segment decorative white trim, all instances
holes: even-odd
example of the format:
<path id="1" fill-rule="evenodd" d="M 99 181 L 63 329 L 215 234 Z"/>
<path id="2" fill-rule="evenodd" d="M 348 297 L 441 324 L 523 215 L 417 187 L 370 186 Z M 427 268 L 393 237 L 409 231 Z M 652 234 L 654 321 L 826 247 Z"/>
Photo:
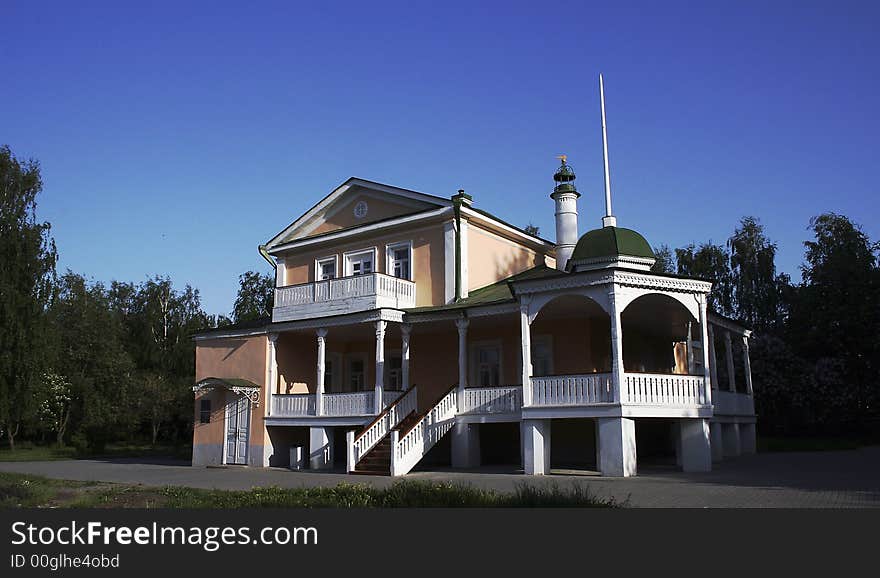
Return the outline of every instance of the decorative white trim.
<path id="1" fill-rule="evenodd" d="M 385 249 L 385 273 L 390 276 L 394 276 L 393 271 L 394 260 L 393 257 L 393 251 L 397 249 L 404 248 L 408 248 L 408 264 L 409 274 L 405 279 L 410 281 L 414 281 L 413 240 L 407 240 L 386 244 Z"/>
<path id="2" fill-rule="evenodd" d="M 469 276 L 469 270 L 468 266 L 469 258 L 468 248 L 469 244 L 469 223 L 467 219 L 462 218 L 460 221 L 460 251 L 459 274 L 461 286 L 461 299 L 468 298 Z"/>
<path id="3" fill-rule="evenodd" d="M 442 207 L 451 207 L 452 201 L 446 199 L 410 190 L 374 182 L 352 176 L 332 191 L 320 201 L 269 241 L 266 245 L 270 250 L 298 228 L 302 227 L 311 220 L 327 210 L 340 197 L 353 187 L 359 187 L 368 191 L 376 191 L 394 196 Z"/>
<path id="4" fill-rule="evenodd" d="M 404 312 L 396 309 L 383 308 L 360 312 L 328 317 L 315 318 L 293 321 L 276 322 L 271 325 L 273 331 L 283 332 L 324 327 L 333 327 L 358 324 L 382 320 L 397 323 L 402 323 L 404 318 Z"/>
<path id="5" fill-rule="evenodd" d="M 382 231 L 402 225 L 431 219 L 452 213 L 452 209 L 448 207 L 441 208 L 378 222 L 368 223 L 360 226 L 312 237 L 307 237 L 268 247 L 267 252 L 272 256 L 295 248 L 299 248 L 322 243 L 329 243 L 370 232 Z"/>
<path id="6" fill-rule="evenodd" d="M 259 407 L 261 397 L 259 387 L 228 386 L 223 384 L 222 380 L 216 380 L 206 379 L 192 386 L 193 393 L 218 390 L 231 391 L 237 395 L 246 396 L 255 407 Z"/>
<path id="7" fill-rule="evenodd" d="M 446 305 L 455 301 L 455 269 L 456 265 L 455 258 L 455 222 L 452 220 L 443 223 L 444 235 L 444 284 L 445 291 L 444 295 Z"/>

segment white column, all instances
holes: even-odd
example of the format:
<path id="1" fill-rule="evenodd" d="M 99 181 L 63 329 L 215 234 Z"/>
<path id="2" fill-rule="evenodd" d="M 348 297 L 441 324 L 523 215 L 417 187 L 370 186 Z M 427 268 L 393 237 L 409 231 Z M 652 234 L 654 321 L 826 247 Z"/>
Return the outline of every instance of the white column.
<path id="1" fill-rule="evenodd" d="M 722 424 L 718 422 L 712 422 L 710 426 L 711 450 L 713 462 L 721 462 L 724 456 L 723 445 Z"/>
<path id="2" fill-rule="evenodd" d="M 374 411 L 377 415 L 382 412 L 384 408 L 383 399 L 384 377 L 384 367 L 385 363 L 384 350 L 385 333 L 387 325 L 387 321 L 377 321 L 375 325 L 376 331 L 376 352 L 375 357 L 376 361 L 375 368 L 374 404 L 375 403 Z"/>
<path id="3" fill-rule="evenodd" d="M 724 423 L 722 426 L 722 437 L 723 453 L 724 457 L 735 457 L 741 455 L 739 424 L 735 423 Z"/>
<path id="4" fill-rule="evenodd" d="M 479 424 L 470 424 L 457 421 L 454 426 L 451 432 L 452 458 L 452 467 L 457 468 L 472 468 L 480 466 Z"/>
<path id="5" fill-rule="evenodd" d="M 402 390 L 405 391 L 410 388 L 410 347 L 411 325 L 407 324 L 400 325 L 402 343 L 401 346 L 401 356 Z"/>
<path id="6" fill-rule="evenodd" d="M 681 450 L 681 467 L 684 472 L 706 472 L 711 471 L 712 455 L 710 443 L 710 432 L 708 419 L 698 418 L 700 419 L 679 419 L 679 442 Z"/>
<path id="7" fill-rule="evenodd" d="M 521 329 L 521 350 L 522 360 L 521 367 L 522 397 L 524 406 L 530 406 L 533 401 L 532 396 L 531 377 L 532 369 L 530 349 L 530 327 L 529 314 L 530 296 L 523 296 L 520 307 Z"/>
<path id="8" fill-rule="evenodd" d="M 635 432 L 635 424 L 633 419 L 617 417 L 610 418 L 598 418 L 600 448 L 599 453 L 600 460 L 599 469 L 603 476 L 612 476 L 625 477 L 637 475 L 637 454 Z"/>
<path id="9" fill-rule="evenodd" d="M 711 384 L 713 389 L 718 389 L 719 387 L 717 372 L 717 356 L 715 348 L 715 343 L 713 326 L 709 324 L 707 318 L 708 334 L 708 344 L 709 358 L 711 369 Z"/>
<path id="10" fill-rule="evenodd" d="M 551 427 L 550 420 L 526 419 L 521 422 L 521 437 L 523 448 L 523 458 L 524 474 L 529 475 L 544 475 L 550 473 L 550 443 Z"/>
<path id="11" fill-rule="evenodd" d="M 457 398 L 460 412 L 464 399 L 464 391 L 467 386 L 467 331 L 469 324 L 469 320 L 463 317 L 456 320 L 455 323 L 458 330 L 458 359 L 459 373 L 458 394 Z"/>
<path id="12" fill-rule="evenodd" d="M 612 370 L 612 384 L 615 403 L 622 403 L 622 387 L 624 375 L 624 366 L 622 353 L 623 343 L 621 313 L 618 307 L 616 285 L 612 284 L 611 289 L 608 295 L 611 313 L 610 317 L 611 323 Z"/>
<path id="13" fill-rule="evenodd" d="M 310 427 L 309 464 L 312 469 L 324 469 L 332 466 L 333 461 L 332 446 L 333 448 L 332 438 L 333 432 L 332 428 L 326 427 Z"/>
<path id="14" fill-rule="evenodd" d="M 712 376 L 712 370 L 710 356 L 710 348 L 713 344 L 709 335 L 709 327 L 707 309 L 707 300 L 705 295 L 701 295 L 699 299 L 699 306 L 701 333 L 700 338 L 702 342 L 702 360 L 705 386 L 706 404 L 712 404 L 712 387 L 714 383 Z"/>
<path id="15" fill-rule="evenodd" d="M 725 342 L 726 362 L 728 373 L 728 387 L 731 392 L 736 392 L 735 376 L 735 372 L 731 339 L 729 330 L 725 330 L 724 335 Z"/>
<path id="16" fill-rule="evenodd" d="M 748 336 L 744 335 L 742 336 L 743 350 L 743 358 L 746 387 L 748 395 L 753 395 L 752 378 L 751 374 Z"/>
<path id="17" fill-rule="evenodd" d="M 317 342 L 317 356 L 315 402 L 315 411 L 316 415 L 323 415 L 323 397 L 325 386 L 325 371 L 326 349 L 325 339 L 328 332 L 327 329 L 321 328 L 316 330 Z"/>
<path id="18" fill-rule="evenodd" d="M 279 333 L 268 333 L 268 353 L 267 388 L 267 394 L 265 397 L 265 416 L 271 416 L 272 399 L 278 384 L 278 377 L 277 358 L 276 345 Z"/>

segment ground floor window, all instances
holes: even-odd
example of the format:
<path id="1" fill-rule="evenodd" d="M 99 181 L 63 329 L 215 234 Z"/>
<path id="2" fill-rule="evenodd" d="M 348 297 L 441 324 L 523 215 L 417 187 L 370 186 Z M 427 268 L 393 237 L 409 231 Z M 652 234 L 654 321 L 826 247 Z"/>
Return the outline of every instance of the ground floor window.
<path id="1" fill-rule="evenodd" d="M 211 400 L 207 399 L 200 400 L 200 423 L 206 424 L 211 422 Z"/>
<path id="2" fill-rule="evenodd" d="M 472 371 L 471 380 L 473 385 L 477 387 L 492 387 L 501 385 L 502 381 L 501 363 L 502 357 L 502 350 L 500 342 L 485 342 L 481 343 L 475 343 L 472 348 Z"/>

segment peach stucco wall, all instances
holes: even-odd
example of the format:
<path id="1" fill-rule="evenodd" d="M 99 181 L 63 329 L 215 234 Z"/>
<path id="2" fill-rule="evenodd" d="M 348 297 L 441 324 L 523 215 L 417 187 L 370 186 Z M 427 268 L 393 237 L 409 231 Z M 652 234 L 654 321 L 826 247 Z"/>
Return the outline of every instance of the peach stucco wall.
<path id="1" fill-rule="evenodd" d="M 485 286 L 540 264 L 544 264 L 544 255 L 471 223 L 468 228 L 468 289 L 471 290 Z"/>
<path id="2" fill-rule="evenodd" d="M 292 251 L 282 256 L 285 264 L 284 285 L 293 285 L 315 281 L 315 260 L 336 255 L 338 276 L 344 276 L 343 254 L 347 252 L 376 248 L 376 271 L 386 273 L 386 249 L 388 245 L 409 241 L 413 243 L 412 270 L 413 280 L 416 284 L 416 306 L 438 305 L 443 303 L 445 298 L 445 250 L 442 224 L 437 223 L 428 227 L 400 227 L 395 232 L 373 237 L 365 237 L 358 241 L 329 245 L 323 248 L 297 252 Z"/>
<path id="3" fill-rule="evenodd" d="M 267 340 L 265 336 L 197 341 L 196 346 L 196 381 L 209 377 L 247 379 L 264 388 L 266 368 Z M 195 416 L 193 445 L 224 444 L 224 424 L 225 408 L 228 398 L 226 390 L 215 390 L 197 394 L 194 406 Z M 266 397 L 264 392 L 260 406 L 252 406 L 250 432 L 250 445 L 262 446 L 265 428 L 263 426 L 263 403 Z M 200 400 L 207 396 L 212 401 L 212 416 L 209 424 L 200 424 L 199 419 Z"/>

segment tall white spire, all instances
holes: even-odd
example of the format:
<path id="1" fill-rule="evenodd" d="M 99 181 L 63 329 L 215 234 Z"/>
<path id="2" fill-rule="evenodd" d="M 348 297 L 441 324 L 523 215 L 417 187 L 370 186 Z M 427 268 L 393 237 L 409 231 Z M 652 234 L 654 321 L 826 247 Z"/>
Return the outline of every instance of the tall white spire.
<path id="1" fill-rule="evenodd" d="M 603 148 L 605 187 L 605 215 L 602 220 L 603 227 L 616 226 L 616 217 L 613 216 L 611 205 L 611 190 L 607 138 L 604 88 L 604 82 L 602 74 L 600 72 L 600 92 L 601 116 Z"/>

